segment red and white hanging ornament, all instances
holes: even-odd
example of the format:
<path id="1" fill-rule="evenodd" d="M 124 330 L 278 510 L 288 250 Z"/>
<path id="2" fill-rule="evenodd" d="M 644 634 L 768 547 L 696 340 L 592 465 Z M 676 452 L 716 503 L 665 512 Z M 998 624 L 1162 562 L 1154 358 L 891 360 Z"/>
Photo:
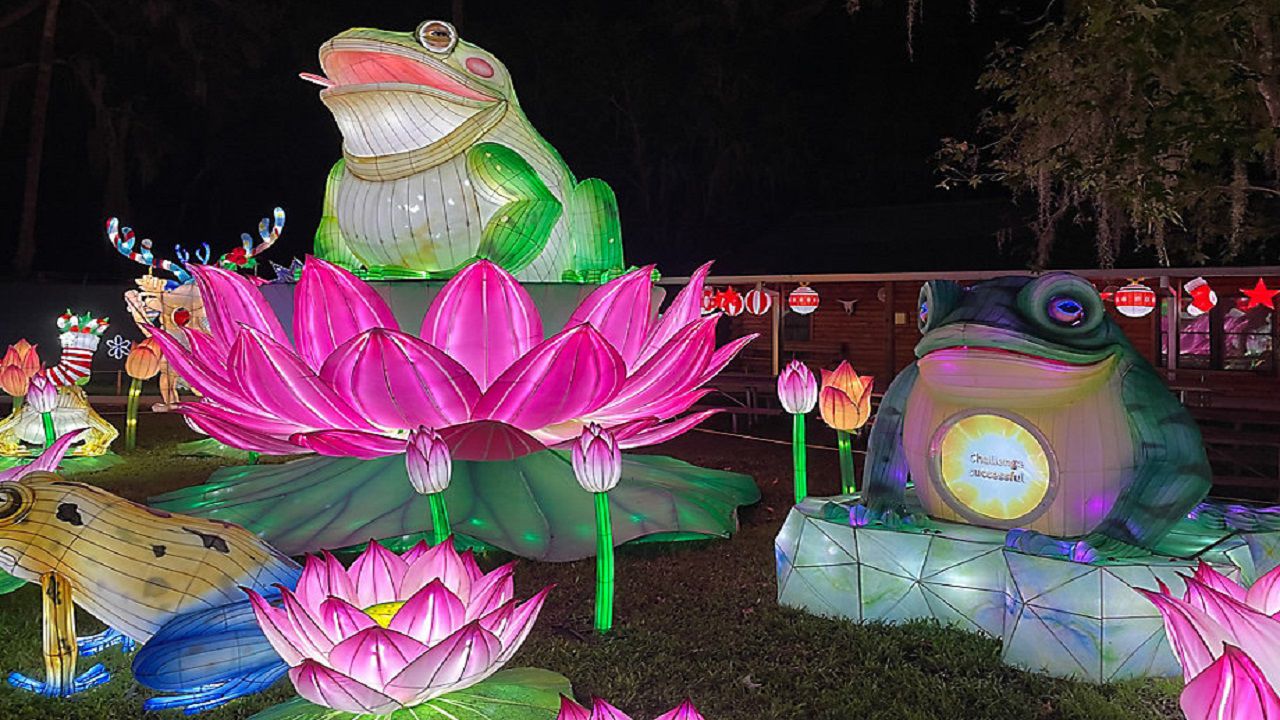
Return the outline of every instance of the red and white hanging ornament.
<path id="1" fill-rule="evenodd" d="M 744 300 L 746 310 L 753 315 L 763 315 L 769 312 L 772 306 L 773 301 L 772 294 L 758 287 L 746 293 Z"/>
<path id="2" fill-rule="evenodd" d="M 717 310 L 718 295 L 715 289 L 711 287 L 704 287 L 702 295 L 701 310 L 703 314 L 708 314 Z"/>
<path id="3" fill-rule="evenodd" d="M 1157 297 L 1155 292 L 1149 287 L 1138 281 L 1134 281 L 1116 291 L 1114 295 L 1114 301 L 1117 311 L 1128 317 L 1135 318 L 1143 317 L 1151 313 L 1156 307 Z"/>
<path id="4" fill-rule="evenodd" d="M 731 317 L 735 317 L 741 314 L 744 309 L 744 304 L 743 297 L 730 286 L 723 291 L 717 294 L 718 299 L 717 306 L 727 315 Z"/>
<path id="5" fill-rule="evenodd" d="M 805 315 L 812 313 L 818 308 L 820 300 L 818 292 L 806 285 L 801 285 L 792 291 L 788 297 L 788 304 L 791 310 L 798 314 Z"/>
<path id="6" fill-rule="evenodd" d="M 1184 284 L 1183 288 L 1191 298 L 1186 311 L 1189 316 L 1196 317 L 1208 312 L 1218 303 L 1218 297 L 1203 277 L 1198 277 Z"/>

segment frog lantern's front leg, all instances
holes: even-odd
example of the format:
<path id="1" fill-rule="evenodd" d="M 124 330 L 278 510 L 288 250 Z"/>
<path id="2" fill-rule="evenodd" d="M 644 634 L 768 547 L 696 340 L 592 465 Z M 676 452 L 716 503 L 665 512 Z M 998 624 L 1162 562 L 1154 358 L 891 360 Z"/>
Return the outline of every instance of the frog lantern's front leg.
<path id="1" fill-rule="evenodd" d="M 103 665 L 97 664 L 78 677 L 75 673 L 79 652 L 75 629 L 75 609 L 71 583 L 63 576 L 52 572 L 41 575 L 43 614 L 43 655 L 46 679 L 42 682 L 16 672 L 10 674 L 8 682 L 15 687 L 51 697 L 66 697 L 106 682 L 111 677 Z"/>

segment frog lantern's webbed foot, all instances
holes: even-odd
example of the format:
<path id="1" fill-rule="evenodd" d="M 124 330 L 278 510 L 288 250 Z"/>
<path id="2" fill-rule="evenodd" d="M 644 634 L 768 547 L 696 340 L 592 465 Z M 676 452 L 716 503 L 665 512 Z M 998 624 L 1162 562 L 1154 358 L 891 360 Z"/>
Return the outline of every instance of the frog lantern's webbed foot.
<path id="1" fill-rule="evenodd" d="M 118 645 L 123 653 L 129 653 L 136 649 L 137 643 L 132 639 L 120 632 L 111 628 L 109 628 L 101 632 L 93 635 L 78 638 L 77 643 L 80 655 L 86 657 L 96 655 L 114 646 Z"/>
<path id="2" fill-rule="evenodd" d="M 16 688 L 49 697 L 68 697 L 105 683 L 110 680 L 110 674 L 102 664 L 96 664 L 88 670 L 76 677 L 69 683 L 40 681 L 18 672 L 12 672 L 8 677 L 9 684 Z"/>
<path id="3" fill-rule="evenodd" d="M 159 692 L 172 694 L 148 699 L 143 706 L 148 710 L 178 709 L 190 715 L 212 709 L 238 698 L 265 690 L 282 677 L 289 669 L 264 636 L 247 600 L 178 616 L 167 623 L 146 643 L 134 658 L 133 667 L 134 676 L 140 683 Z M 274 601 L 279 595 L 269 591 L 266 596 Z"/>
<path id="4" fill-rule="evenodd" d="M 1058 558 L 1084 564 L 1090 564 L 1100 559 L 1103 555 L 1091 541 L 1091 537 L 1075 540 L 1062 540 L 1034 531 L 1017 528 L 1009 531 L 1005 539 L 1005 546 L 1031 555 Z"/>

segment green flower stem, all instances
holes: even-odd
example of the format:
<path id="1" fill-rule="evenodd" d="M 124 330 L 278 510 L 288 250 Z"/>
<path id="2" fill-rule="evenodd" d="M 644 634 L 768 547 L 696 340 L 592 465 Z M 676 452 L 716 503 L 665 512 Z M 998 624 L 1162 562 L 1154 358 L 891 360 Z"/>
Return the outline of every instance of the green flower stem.
<path id="1" fill-rule="evenodd" d="M 125 450 L 133 450 L 136 446 L 136 441 L 138 418 L 138 407 L 142 384 L 142 379 L 132 378 L 127 398 L 125 442 Z"/>
<path id="2" fill-rule="evenodd" d="M 42 413 L 42 417 L 45 440 L 44 443 L 44 449 L 49 447 L 56 441 L 56 434 L 52 412 Z"/>
<path id="3" fill-rule="evenodd" d="M 21 396 L 12 396 L 12 410 L 15 414 L 19 410 L 20 410 L 24 402 L 25 397 Z"/>
<path id="4" fill-rule="evenodd" d="M 792 439 L 794 476 L 794 491 L 796 504 L 802 502 L 807 496 L 807 452 L 805 436 L 805 414 L 794 414 L 793 419 L 793 435 Z"/>
<path id="5" fill-rule="evenodd" d="M 610 510 L 607 492 L 595 492 L 597 551 L 596 557 L 597 563 L 595 601 L 595 616 L 594 629 L 601 634 L 609 633 L 613 625 L 614 573 L 614 552 Z"/>
<path id="6" fill-rule="evenodd" d="M 856 493 L 856 485 L 854 477 L 854 467 L 851 438 L 849 432 L 837 430 L 837 435 L 841 475 L 842 493 L 848 495 Z"/>
<path id="7" fill-rule="evenodd" d="M 257 465 L 259 462 L 260 453 L 253 451 L 248 451 L 248 465 Z"/>
<path id="8" fill-rule="evenodd" d="M 446 504 L 441 492 L 427 494 L 432 520 L 432 545 L 439 545 L 446 542 L 450 535 L 450 524 Z"/>

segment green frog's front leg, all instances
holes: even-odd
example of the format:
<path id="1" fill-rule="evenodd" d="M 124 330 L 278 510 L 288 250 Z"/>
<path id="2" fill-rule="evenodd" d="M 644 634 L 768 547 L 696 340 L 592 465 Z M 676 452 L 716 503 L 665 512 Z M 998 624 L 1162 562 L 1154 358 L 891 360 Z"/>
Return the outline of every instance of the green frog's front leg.
<path id="1" fill-rule="evenodd" d="M 907 400 L 919 376 L 918 366 L 914 363 L 902 371 L 891 383 L 879 405 L 870 434 L 863 476 L 863 501 L 870 512 L 868 517 L 864 514 L 861 521 L 880 520 L 891 514 L 901 517 L 906 514 L 905 493 L 909 470 L 902 439 Z"/>
<path id="2" fill-rule="evenodd" d="M 41 578 L 43 614 L 43 657 L 45 668 L 45 678 L 43 682 L 16 672 L 10 674 L 8 681 L 14 687 L 52 697 L 66 697 L 107 682 L 111 677 L 103 665 L 95 665 L 80 676 L 75 675 L 78 657 L 78 644 L 75 632 L 75 608 L 72 597 L 72 585 L 66 578 L 55 573 L 45 573 Z"/>
<path id="3" fill-rule="evenodd" d="M 1168 391 L 1155 373 L 1136 365 L 1125 375 L 1122 390 L 1137 459 L 1136 475 L 1123 491 L 1103 522 L 1084 540 L 1102 555 L 1118 557 L 1146 554 L 1209 493 L 1212 483 L 1212 474 L 1197 425 L 1189 413 Z"/>

